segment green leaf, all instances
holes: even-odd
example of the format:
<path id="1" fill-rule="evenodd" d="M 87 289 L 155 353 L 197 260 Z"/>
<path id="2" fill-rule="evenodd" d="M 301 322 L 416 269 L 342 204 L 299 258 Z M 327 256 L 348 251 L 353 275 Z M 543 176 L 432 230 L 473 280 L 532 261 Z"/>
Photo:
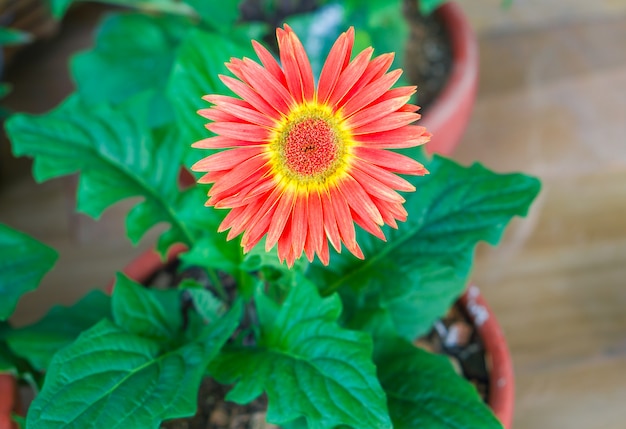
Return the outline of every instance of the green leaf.
<path id="1" fill-rule="evenodd" d="M 53 266 L 57 258 L 57 252 L 29 236 L 0 223 L 0 321 L 5 320 L 12 314 L 19 299 L 22 295 L 37 288 L 42 278 Z"/>
<path id="2" fill-rule="evenodd" d="M 425 329 L 429 330 L 433 321 L 440 317 L 441 307 L 449 308 L 463 289 L 466 281 L 452 267 L 425 262 L 423 266 L 412 266 L 410 271 L 405 272 L 391 283 L 388 272 L 382 272 L 362 290 L 344 289 L 340 291 L 345 305 L 344 322 L 348 328 L 364 330 L 371 333 L 376 337 L 392 335 L 399 335 L 409 340 L 413 339 Z M 393 276 L 398 275 L 395 270 Z"/>
<path id="3" fill-rule="evenodd" d="M 110 298 L 101 291 L 92 291 L 71 307 L 55 306 L 40 320 L 32 325 L 7 332 L 6 341 L 13 352 L 28 361 L 35 369 L 42 370 L 47 369 L 55 353 L 74 341 L 81 333 L 91 327 L 104 318 L 110 317 Z"/>
<path id="4" fill-rule="evenodd" d="M 389 409 L 394 429 L 430 428 L 435 429 L 502 429 L 502 426 L 478 394 L 474 386 L 457 374 L 446 357 L 431 354 L 400 340 L 388 339 L 383 343 L 376 345 L 377 352 L 375 359 L 380 380 L 387 395 Z"/>
<path id="5" fill-rule="evenodd" d="M 185 289 L 186 293 L 188 293 L 191 298 L 195 310 L 205 323 L 217 320 L 223 313 L 225 309 L 224 304 L 219 300 L 209 291 L 202 289 L 195 288 L 193 289 Z"/>
<path id="6" fill-rule="evenodd" d="M 197 241 L 193 248 L 181 256 L 181 260 L 185 266 L 198 266 L 206 268 L 220 270 L 235 275 L 237 272 L 243 258 L 243 252 L 239 244 L 239 240 L 235 240 L 227 242 L 225 234 L 217 234 L 217 228 L 214 228 L 214 233 L 205 235 Z"/>
<path id="7" fill-rule="evenodd" d="M 51 10 L 54 17 L 58 19 L 62 18 L 71 5 L 75 0 L 47 0 L 50 5 Z"/>
<path id="8" fill-rule="evenodd" d="M 10 332 L 11 328 L 8 322 L 0 321 L 0 373 L 7 372 L 12 373 L 16 373 L 17 369 L 17 363 L 18 357 L 11 351 L 6 343 L 5 338 L 8 332 Z"/>
<path id="9" fill-rule="evenodd" d="M 13 45 L 17 45 L 26 43 L 32 41 L 32 36 L 28 33 L 14 29 L 0 26 L 0 46 Z"/>
<path id="10" fill-rule="evenodd" d="M 58 108 L 43 116 L 16 114 L 7 121 L 6 128 L 13 144 L 13 150 L 16 156 L 28 155 L 35 158 L 33 173 L 36 180 L 42 181 L 80 171 L 77 201 L 78 210 L 97 219 L 105 209 L 123 199 L 136 196 L 144 197 L 129 213 L 127 223 L 129 238 L 135 243 L 151 228 L 160 222 L 168 222 L 172 227 L 161 236 L 159 248 L 162 250 L 177 241 L 190 244 L 195 238 L 190 229 L 196 226 L 203 228 L 212 219 L 210 211 L 202 206 L 203 197 L 196 188 L 180 193 L 177 184 L 181 158 L 185 145 L 180 142 L 174 130 L 166 131 L 159 129 L 151 131 L 145 122 L 149 109 L 149 100 L 143 96 L 128 101 L 120 109 L 109 105 L 86 106 L 77 98 L 70 98 Z"/>
<path id="11" fill-rule="evenodd" d="M 239 6 L 240 0 L 223 0 L 219 1 L 193 0 L 185 0 L 186 3 L 193 7 L 201 18 L 215 28 L 228 28 L 233 26 L 240 17 L 240 13 Z"/>
<path id="12" fill-rule="evenodd" d="M 271 314 L 271 309 L 259 308 L 261 334 L 256 348 L 232 347 L 225 349 L 209 368 L 210 373 L 223 383 L 238 383 L 226 398 L 239 403 L 247 403 L 266 391 L 269 399 L 267 420 L 280 425 L 304 416 L 310 429 L 328 428 L 343 425 L 361 429 L 391 427 L 386 408 L 384 394 L 375 375 L 375 368 L 371 360 L 372 346 L 370 337 L 363 333 L 342 329 L 335 323 L 341 311 L 341 305 L 337 296 L 321 299 L 313 285 L 305 281 L 293 289 L 276 314 Z M 267 300 L 257 300 L 257 306 L 268 306 Z"/>
<path id="13" fill-rule="evenodd" d="M 12 421 L 16 424 L 17 424 L 18 429 L 26 428 L 25 427 L 26 423 L 26 419 L 25 418 L 21 416 L 16 414 L 12 414 Z"/>
<path id="14" fill-rule="evenodd" d="M 118 272 L 112 298 L 112 313 L 113 319 L 117 325 L 136 335 L 165 342 L 172 338 L 176 337 L 182 328 L 181 306 L 180 297 L 181 291 L 176 289 L 167 289 L 163 290 L 149 289 L 131 280 L 123 274 Z"/>
<path id="15" fill-rule="evenodd" d="M 540 188 L 539 180 L 520 174 L 496 174 L 477 164 L 470 167 L 464 167 L 436 156 L 427 166 L 431 175 L 410 179 L 418 190 L 407 196 L 405 207 L 409 213 L 407 221 L 396 230 L 386 228 L 387 243 L 360 231 L 357 239 L 366 256 L 363 262 L 347 254 L 333 255 L 334 261 L 328 268 L 316 263 L 308 272 L 315 284 L 323 285 L 326 293 L 344 286 L 364 293 L 346 312 L 350 327 L 362 327 L 355 320 L 363 317 L 360 311 L 378 311 L 385 321 L 393 320 L 396 332 L 409 339 L 427 332 L 436 318 L 444 315 L 450 305 L 464 290 L 470 270 L 475 245 L 482 240 L 494 245 L 498 242 L 507 223 L 515 216 L 524 216 Z M 376 320 L 368 317 L 368 326 L 376 325 Z M 357 292 L 341 291 L 349 298 Z M 408 312 L 420 317 L 406 316 Z"/>
<path id="16" fill-rule="evenodd" d="M 76 82 L 79 95 L 88 105 L 96 105 L 101 103 L 120 104 L 136 94 L 151 90 L 149 124 L 160 125 L 174 120 L 172 107 L 165 93 L 165 88 L 176 55 L 176 51 L 191 26 L 187 18 L 168 15 L 155 16 L 136 13 L 121 13 L 107 16 L 98 30 L 95 45 L 91 50 L 77 55 L 71 61 L 72 74 Z"/>
<path id="17" fill-rule="evenodd" d="M 428 15 L 434 12 L 437 8 L 443 4 L 447 0 L 418 0 L 418 5 L 420 12 L 424 15 Z"/>
<path id="18" fill-rule="evenodd" d="M 180 48 L 175 64 L 173 68 L 167 90 L 170 99 L 174 107 L 179 128 L 182 134 L 181 139 L 190 145 L 194 142 L 211 136 L 204 126 L 207 120 L 197 114 L 197 110 L 210 107 L 209 103 L 202 100 L 203 96 L 209 94 L 225 94 L 228 90 L 218 78 L 218 74 L 229 74 L 224 64 L 232 57 L 254 56 L 254 52 L 251 45 L 241 45 L 226 36 L 194 29 Z M 204 156 L 208 155 L 207 151 L 193 150 L 190 155 L 187 165 Z"/>
<path id="19" fill-rule="evenodd" d="M 104 320 L 81 335 L 76 342 L 65 348 L 55 356 L 50 366 L 43 389 L 31 405 L 27 418 L 27 429 L 77 428 L 158 428 L 162 420 L 193 415 L 197 404 L 197 392 L 207 364 L 211 361 L 234 330 L 240 320 L 242 307 L 238 305 L 226 315 L 214 323 L 206 326 L 195 339 L 173 349 L 168 349 L 159 341 L 134 334 Z M 146 314 L 152 321 L 151 310 Z"/>

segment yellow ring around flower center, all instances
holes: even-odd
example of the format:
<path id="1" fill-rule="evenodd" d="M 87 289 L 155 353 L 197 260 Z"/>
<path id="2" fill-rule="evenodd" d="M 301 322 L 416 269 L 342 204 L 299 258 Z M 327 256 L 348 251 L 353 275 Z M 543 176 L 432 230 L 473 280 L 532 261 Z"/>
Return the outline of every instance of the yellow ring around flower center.
<path id="1" fill-rule="evenodd" d="M 315 104 L 302 104 L 293 109 L 285 119 L 277 124 L 268 146 L 272 171 L 279 183 L 287 186 L 306 187 L 326 187 L 344 175 L 350 164 L 351 156 L 351 149 L 354 145 L 351 134 L 346 128 L 341 117 L 333 113 L 331 109 L 327 106 Z"/>

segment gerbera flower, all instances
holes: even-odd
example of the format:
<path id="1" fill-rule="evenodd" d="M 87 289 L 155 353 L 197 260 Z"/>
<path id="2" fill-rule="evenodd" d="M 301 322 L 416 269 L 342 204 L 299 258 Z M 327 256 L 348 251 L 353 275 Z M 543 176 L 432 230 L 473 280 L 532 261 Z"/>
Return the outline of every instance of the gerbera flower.
<path id="1" fill-rule="evenodd" d="M 195 143 L 193 147 L 205 149 L 226 149 L 202 159 L 193 166 L 193 171 L 207 172 L 198 182 L 213 183 L 206 206 L 231 209 L 220 226 L 219 232 L 229 230 L 227 240 L 243 234 L 241 242 L 244 252 L 248 252 L 265 237 L 266 251 L 278 245 L 278 257 L 290 266 L 304 253 L 311 262 L 315 253 L 324 264 L 329 264 L 329 242 L 340 253 L 342 243 L 355 257 L 364 258 L 356 240 L 354 223 L 383 240 L 384 235 L 380 227 L 385 224 L 397 229 L 396 221 L 406 221 L 407 213 L 403 207 L 404 199 L 397 191 L 411 192 L 416 188 L 395 174 L 423 175 L 428 172 L 419 162 L 386 149 L 408 148 L 428 142 L 430 136 L 422 126 L 409 125 L 419 118 L 418 106 L 407 104 L 416 87 L 391 88 L 402 74 L 400 69 L 388 72 L 393 60 L 393 54 L 385 54 L 372 59 L 373 48 L 366 49 L 350 61 L 354 38 L 353 28 L 340 35 L 331 50 L 322 70 L 316 88 L 309 60 L 300 41 L 291 28 L 277 29 L 280 63 L 260 43 L 252 42 L 261 64 L 248 58 L 233 59 L 225 65 L 236 78 L 220 75 L 222 82 L 240 98 L 210 94 L 203 98 L 214 105 L 209 108 L 198 113 L 212 121 L 206 127 L 217 135 Z"/>

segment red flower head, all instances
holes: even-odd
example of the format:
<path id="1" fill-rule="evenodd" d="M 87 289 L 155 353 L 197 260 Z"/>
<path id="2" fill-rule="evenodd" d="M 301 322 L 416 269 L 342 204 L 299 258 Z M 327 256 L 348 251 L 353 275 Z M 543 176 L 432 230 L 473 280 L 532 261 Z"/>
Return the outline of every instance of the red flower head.
<path id="1" fill-rule="evenodd" d="M 212 121 L 206 128 L 218 135 L 195 143 L 193 147 L 205 149 L 227 149 L 202 159 L 193 166 L 193 171 L 206 172 L 199 183 L 213 183 L 206 205 L 231 209 L 220 227 L 220 231 L 230 230 L 227 239 L 242 235 L 243 252 L 248 252 L 266 235 L 266 250 L 278 245 L 278 256 L 290 266 L 304 253 L 310 261 L 316 253 L 324 265 L 329 263 L 329 241 L 339 253 L 342 242 L 351 253 L 360 258 L 364 256 L 356 241 L 354 223 L 381 239 L 385 238 L 380 226 L 387 224 L 397 229 L 396 220 L 405 221 L 407 214 L 403 207 L 404 198 L 395 191 L 415 191 L 414 186 L 394 173 L 424 175 L 428 171 L 416 161 L 387 149 L 408 148 L 428 142 L 430 136 L 422 126 L 409 125 L 419 118 L 418 106 L 407 104 L 416 87 L 391 88 L 401 74 L 401 69 L 388 72 L 394 54 L 385 54 L 372 59 L 373 48 L 366 49 L 350 61 L 354 38 L 353 28 L 338 37 L 324 65 L 316 89 L 310 62 L 300 41 L 286 24 L 284 29 L 277 29 L 281 66 L 263 46 L 252 41 L 261 64 L 247 58 L 231 60 L 226 66 L 237 77 L 220 76 L 223 83 L 241 98 L 217 95 L 204 96 L 213 106 L 198 113 Z"/>

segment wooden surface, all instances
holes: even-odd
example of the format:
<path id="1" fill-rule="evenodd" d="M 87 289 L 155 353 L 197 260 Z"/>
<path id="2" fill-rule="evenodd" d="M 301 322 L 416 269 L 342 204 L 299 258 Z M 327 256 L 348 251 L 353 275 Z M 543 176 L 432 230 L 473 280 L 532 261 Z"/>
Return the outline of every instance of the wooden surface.
<path id="1" fill-rule="evenodd" d="M 454 157 L 464 163 L 479 161 L 499 171 L 526 171 L 543 179 L 543 190 L 528 219 L 514 221 L 498 248 L 479 246 L 473 277 L 497 314 L 509 341 L 516 369 L 517 397 L 514 429 L 622 429 L 626 427 L 626 94 L 626 8 L 613 7 L 621 2 L 604 1 L 594 13 L 588 13 L 589 2 L 574 2 L 586 6 L 574 19 L 528 21 L 527 14 L 512 27 L 480 22 L 481 74 L 479 94 L 470 127 Z M 141 251 L 123 239 L 123 207 L 113 208 L 98 223 L 72 213 L 72 195 L 63 179 L 36 186 L 28 176 L 27 163 L 10 160 L 3 142 L 1 163 L 0 220 L 30 233 L 60 250 L 61 258 L 38 292 L 27 296 L 20 305 L 14 321 L 21 324 L 35 320 L 53 303 L 71 303 L 88 288 L 104 286 L 113 273 Z M 17 108 L 40 111 L 57 102 L 71 86 L 64 72 L 67 52 L 88 45 L 89 18 L 71 21 L 61 37 L 20 60 L 7 76 L 16 86 L 8 103 Z"/>

